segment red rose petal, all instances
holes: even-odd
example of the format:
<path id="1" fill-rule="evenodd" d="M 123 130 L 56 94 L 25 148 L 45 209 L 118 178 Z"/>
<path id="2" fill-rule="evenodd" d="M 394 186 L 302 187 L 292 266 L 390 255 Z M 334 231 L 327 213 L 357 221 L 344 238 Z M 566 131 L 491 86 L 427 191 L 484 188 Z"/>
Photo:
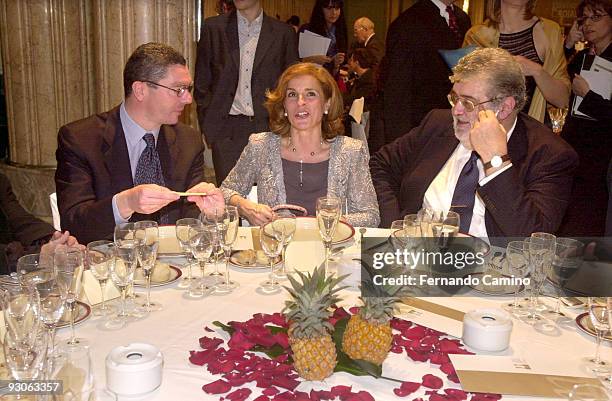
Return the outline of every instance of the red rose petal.
<path id="1" fill-rule="evenodd" d="M 285 333 L 278 333 L 273 336 L 274 341 L 284 349 L 288 349 L 289 348 L 289 344 L 288 335 Z"/>
<path id="2" fill-rule="evenodd" d="M 204 329 L 205 331 L 209 332 L 213 332 L 215 331 L 207 326 L 205 326 Z"/>
<path id="3" fill-rule="evenodd" d="M 288 392 L 284 392 L 277 395 L 273 398 L 273 401 L 293 401 L 294 399 L 294 395 L 290 392 L 286 391 Z"/>
<path id="4" fill-rule="evenodd" d="M 445 363 L 440 366 L 440 370 L 444 373 L 448 375 L 454 374 L 456 373 L 453 365 L 451 364 L 453 363 L 447 362 L 449 363 Z"/>
<path id="5" fill-rule="evenodd" d="M 258 397 L 253 400 L 254 401 L 270 401 L 270 398 L 266 397 L 268 396 L 262 395 Z"/>
<path id="6" fill-rule="evenodd" d="M 298 386 L 300 382 L 287 376 L 278 376 L 280 377 L 275 377 L 272 382 L 276 386 L 284 388 L 289 390 L 292 391 Z"/>
<path id="7" fill-rule="evenodd" d="M 503 397 L 499 394 L 485 393 L 472 393 L 471 401 L 495 401 L 500 399 Z"/>
<path id="8" fill-rule="evenodd" d="M 230 390 L 231 389 L 231 385 L 227 382 L 223 380 L 220 379 L 205 385 L 202 388 L 206 393 L 211 394 L 219 394 L 224 393 Z"/>
<path id="9" fill-rule="evenodd" d="M 335 398 L 330 391 L 322 390 L 316 391 L 318 390 L 311 390 L 310 395 L 310 396 L 313 401 L 322 400 L 331 400 Z"/>
<path id="10" fill-rule="evenodd" d="M 468 395 L 468 393 L 462 390 L 458 389 L 444 389 L 445 393 L 454 399 L 460 401 L 466 400 Z"/>
<path id="11" fill-rule="evenodd" d="M 424 337 L 425 335 L 425 328 L 422 326 L 416 326 L 406 330 L 402 333 L 405 338 L 412 339 L 420 339 Z"/>
<path id="12" fill-rule="evenodd" d="M 279 393 L 279 391 L 277 388 L 273 387 L 269 387 L 262 391 L 262 395 L 263 394 L 267 396 L 272 396 Z"/>
<path id="13" fill-rule="evenodd" d="M 350 386 L 340 385 L 336 385 L 338 386 L 333 386 L 331 389 L 331 393 L 333 397 L 338 397 L 336 396 L 342 397 L 343 395 L 347 395 L 352 393 L 351 389 L 353 388 Z"/>
<path id="14" fill-rule="evenodd" d="M 460 381 L 457 375 L 455 374 L 449 374 L 451 375 L 447 375 L 447 379 L 452 382 L 455 383 L 460 384 Z"/>
<path id="15" fill-rule="evenodd" d="M 403 382 L 400 386 L 400 387 L 393 390 L 396 395 L 400 397 L 404 397 L 415 392 L 419 389 L 421 385 L 420 383 L 412 382 Z"/>
<path id="16" fill-rule="evenodd" d="M 438 377 L 431 374 L 427 374 L 423 376 L 422 381 L 422 385 L 426 387 L 434 389 L 438 389 L 442 387 L 443 385 L 443 380 Z"/>
<path id="17" fill-rule="evenodd" d="M 204 349 L 214 349 L 218 347 L 219 345 L 223 343 L 223 340 L 219 338 L 212 338 L 204 336 L 199 339 L 199 343 L 201 348 Z"/>
<path id="18" fill-rule="evenodd" d="M 242 388 L 244 389 L 238 389 L 226 395 L 226 399 L 230 400 L 231 401 L 243 401 L 247 399 L 251 393 L 251 390 L 246 388 Z"/>
<path id="19" fill-rule="evenodd" d="M 431 354 L 430 358 L 430 362 L 433 364 L 442 365 L 448 363 L 450 363 L 450 360 L 447 354 L 440 352 L 435 352 Z"/>
<path id="20" fill-rule="evenodd" d="M 428 360 L 428 353 L 421 353 L 409 348 L 406 348 L 406 352 L 409 357 L 413 360 L 419 362 L 424 362 Z"/>
<path id="21" fill-rule="evenodd" d="M 453 399 L 444 395 L 436 393 L 430 394 L 429 401 L 448 401 Z"/>

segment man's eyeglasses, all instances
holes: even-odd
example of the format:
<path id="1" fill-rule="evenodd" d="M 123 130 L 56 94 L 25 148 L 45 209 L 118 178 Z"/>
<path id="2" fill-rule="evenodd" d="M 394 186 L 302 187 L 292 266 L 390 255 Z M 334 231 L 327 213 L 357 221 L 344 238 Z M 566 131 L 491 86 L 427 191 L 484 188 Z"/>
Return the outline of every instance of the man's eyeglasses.
<path id="1" fill-rule="evenodd" d="M 608 14 L 595 14 L 591 16 L 585 16 L 577 18 L 577 21 L 578 25 L 583 25 L 587 22 L 586 21 L 590 19 L 592 22 L 596 22 L 600 21 L 603 17 L 610 15 Z"/>
<path id="2" fill-rule="evenodd" d="M 477 103 L 472 102 L 474 101 L 458 96 L 456 93 L 452 92 L 447 95 L 447 98 L 451 106 L 453 107 L 457 104 L 461 104 L 463 108 L 464 108 L 466 112 L 471 112 L 475 110 L 477 106 L 490 102 L 500 99 L 496 97 Z"/>
<path id="3" fill-rule="evenodd" d="M 191 85 L 186 87 L 172 88 L 155 82 L 149 81 L 141 81 L 143 82 L 154 85 L 160 87 L 168 89 L 176 93 L 177 97 L 181 97 L 187 92 L 191 93 L 193 89 L 193 85 Z"/>

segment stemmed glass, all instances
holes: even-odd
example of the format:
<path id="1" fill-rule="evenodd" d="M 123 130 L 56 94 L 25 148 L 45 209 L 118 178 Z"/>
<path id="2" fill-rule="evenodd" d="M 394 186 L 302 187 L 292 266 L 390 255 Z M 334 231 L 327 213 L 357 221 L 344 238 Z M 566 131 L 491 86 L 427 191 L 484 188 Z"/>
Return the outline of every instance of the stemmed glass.
<path id="1" fill-rule="evenodd" d="M 162 309 L 161 303 L 151 302 L 150 298 L 151 288 L 151 280 L 152 272 L 155 266 L 159 245 L 159 234 L 158 223 L 154 221 L 139 221 L 134 224 L 135 234 L 135 238 L 140 241 L 137 252 L 137 256 L 139 264 L 143 270 L 146 282 L 147 294 L 145 303 L 142 305 L 146 311 L 158 311 Z"/>
<path id="2" fill-rule="evenodd" d="M 206 213 L 201 213 L 199 217 L 202 222 L 206 224 L 211 224 L 215 226 L 219 230 L 223 230 L 228 228 L 222 224 L 224 219 L 225 211 L 225 207 L 223 208 L 215 208 L 214 213 L 204 214 Z M 219 258 L 219 253 L 223 252 L 221 241 L 221 239 L 224 235 L 221 233 L 219 233 L 216 238 L 217 240 L 216 244 L 214 244 L 212 252 L 213 257 L 214 271 L 208 274 L 212 276 L 221 281 L 223 274 L 219 270 L 218 264 Z"/>
<path id="3" fill-rule="evenodd" d="M 434 211 L 432 217 L 430 225 L 432 235 L 435 240 L 437 245 L 441 248 L 446 248 L 451 240 L 451 239 L 455 237 L 459 231 L 460 223 L 460 217 L 458 213 L 453 211 L 443 212 L 445 211 Z"/>
<path id="4" fill-rule="evenodd" d="M 205 273 L 206 262 L 209 260 L 216 241 L 217 231 L 215 225 L 201 224 L 199 225 L 195 225 L 189 228 L 189 247 L 192 253 L 192 255 L 199 263 L 201 271 L 201 276 L 199 280 L 190 287 L 189 294 L 194 297 L 202 297 L 212 292 L 213 289 L 207 285 Z"/>
<path id="5" fill-rule="evenodd" d="M 29 254 L 23 256 L 18 259 L 17 264 L 17 273 L 20 278 L 24 277 L 28 274 L 35 271 L 42 269 L 53 269 L 53 254 Z"/>
<path id="6" fill-rule="evenodd" d="M 286 253 L 288 246 L 291 241 L 296 230 L 296 216 L 292 213 L 286 210 L 276 211 L 275 217 L 272 223 L 274 234 L 282 232 L 284 233 L 284 239 L 282 253 L 282 271 L 275 273 L 278 279 L 283 279 L 287 277 L 287 272 L 286 268 L 287 264 Z"/>
<path id="7" fill-rule="evenodd" d="M 32 341 L 32 336 L 38 332 L 40 320 L 40 301 L 38 292 L 29 284 L 9 277 L 7 280 L 3 280 L 0 295 L 0 301 L 7 330 L 12 333 L 16 340 L 27 343 Z"/>
<path id="8" fill-rule="evenodd" d="M 530 262 L 532 289 L 531 302 L 531 311 L 528 317 L 528 322 L 534 322 L 541 319 L 537 312 L 544 309 L 540 307 L 539 296 L 542 287 L 546 279 L 546 274 L 549 270 L 553 259 L 554 254 L 556 237 L 552 234 L 541 232 L 532 233 L 531 237 L 527 240 L 529 244 Z"/>
<path id="9" fill-rule="evenodd" d="M 94 308 L 94 315 L 99 316 L 107 316 L 114 313 L 114 309 L 106 304 L 106 293 L 107 283 L 110 276 L 110 270 L 109 265 L 112 261 L 113 257 L 113 242 L 106 240 L 101 240 L 97 241 L 94 241 L 87 244 L 86 259 L 90 272 L 99 283 L 100 284 L 102 301 L 101 304 L 101 308 Z"/>
<path id="10" fill-rule="evenodd" d="M 526 276 L 529 271 L 529 246 L 528 242 L 522 241 L 512 241 L 507 244 L 505 260 L 508 264 L 509 273 L 513 276 L 519 277 L 521 278 Z M 518 317 L 526 315 L 525 306 L 524 304 L 520 302 L 518 294 L 521 286 L 520 285 L 516 285 L 513 302 L 503 305 L 503 308 Z"/>
<path id="11" fill-rule="evenodd" d="M 273 223 L 269 223 L 260 228 L 260 242 L 262 249 L 268 258 L 270 265 L 270 274 L 269 279 L 261 284 L 262 290 L 267 293 L 271 293 L 279 290 L 280 288 L 274 272 L 274 261 L 280 254 L 284 246 L 285 238 L 284 226 L 278 226 L 279 231 L 274 230 Z"/>
<path id="12" fill-rule="evenodd" d="M 110 265 L 110 276 L 112 281 L 120 291 L 121 299 L 121 307 L 119 313 L 106 324 L 110 327 L 117 328 L 123 327 L 130 315 L 126 311 L 126 300 L 128 288 L 133 282 L 134 274 L 138 260 L 137 254 L 140 241 L 134 238 L 130 239 L 116 240 L 113 250 L 114 256 Z"/>
<path id="13" fill-rule="evenodd" d="M 552 262 L 549 267 L 549 276 L 555 280 L 554 286 L 557 292 L 557 302 L 554 310 L 548 310 L 544 312 L 544 316 L 562 317 L 566 316 L 560 310 L 561 297 L 564 289 L 567 283 L 578 270 L 583 260 L 584 244 L 580 241 L 570 238 L 556 238 L 555 243 L 555 249 Z"/>
<path id="14" fill-rule="evenodd" d="M 114 231 L 114 240 L 115 244 L 121 243 L 122 241 L 126 240 L 128 241 L 136 239 L 135 234 L 135 223 L 131 222 L 116 225 Z M 141 296 L 134 291 L 133 280 L 128 289 L 127 294 L 127 299 L 134 301 Z M 130 313 L 135 316 L 140 316 L 140 311 L 137 311 L 135 307 Z M 138 261 L 136 261 L 136 269 L 138 266 Z"/>
<path id="15" fill-rule="evenodd" d="M 13 378 L 17 380 L 32 380 L 38 378 L 44 370 L 48 346 L 48 338 L 45 330 L 37 330 L 32 333 L 31 340 L 24 341 L 11 330 L 7 330 L 5 334 L 3 344 L 5 360 Z"/>
<path id="16" fill-rule="evenodd" d="M 590 384 L 575 384 L 572 389 L 568 395 L 568 401 L 609 401 L 610 397 L 606 391 L 603 387 Z"/>
<path id="17" fill-rule="evenodd" d="M 598 305 L 593 298 L 589 297 L 588 300 L 589 318 L 596 333 L 596 347 L 595 356 L 587 359 L 588 364 L 591 371 L 597 374 L 602 374 L 610 372 L 610 363 L 601 359 L 600 354 L 600 348 L 603 336 L 610 330 L 611 324 L 609 318 L 608 302 L 606 305 Z"/>
<path id="18" fill-rule="evenodd" d="M 223 251 L 226 260 L 225 267 L 225 280 L 219 283 L 215 286 L 215 290 L 220 293 L 228 293 L 239 286 L 238 283 L 230 280 L 229 263 L 233 244 L 236 240 L 239 222 L 239 214 L 236 206 L 228 206 L 223 210 L 222 219 L 217 223 L 218 235 L 218 240 Z"/>
<path id="19" fill-rule="evenodd" d="M 187 276 L 182 279 L 179 287 L 185 288 L 189 288 L 194 278 L 192 275 L 192 266 L 195 261 L 193 258 L 193 254 L 190 248 L 190 236 L 189 232 L 191 227 L 197 227 L 202 225 L 202 221 L 200 219 L 192 218 L 184 218 L 176 221 L 176 236 L 182 250 L 185 254 L 187 259 Z"/>
<path id="20" fill-rule="evenodd" d="M 83 251 L 78 247 L 61 245 L 56 248 L 54 256 L 54 264 L 57 272 L 58 278 L 67 291 L 66 300 L 67 305 L 70 311 L 70 318 L 71 336 L 68 343 L 73 345 L 79 343 L 87 344 L 87 340 L 80 338 L 76 338 L 75 333 L 74 324 L 78 305 L 77 302 L 81 292 L 84 268 Z"/>
<path id="21" fill-rule="evenodd" d="M 332 242 L 341 213 L 341 200 L 335 196 L 319 197 L 316 202 L 316 213 L 319 230 L 321 236 L 325 247 L 325 272 L 328 273 L 329 269 L 329 260 Z"/>

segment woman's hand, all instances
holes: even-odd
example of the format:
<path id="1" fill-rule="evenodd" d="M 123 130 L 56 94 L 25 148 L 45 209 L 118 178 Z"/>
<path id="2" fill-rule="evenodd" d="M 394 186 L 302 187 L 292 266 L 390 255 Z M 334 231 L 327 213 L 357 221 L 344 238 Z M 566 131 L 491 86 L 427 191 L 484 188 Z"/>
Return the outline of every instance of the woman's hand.
<path id="1" fill-rule="evenodd" d="M 206 196 L 196 195 L 188 196 L 187 200 L 191 202 L 195 202 L 201 212 L 205 213 L 209 216 L 214 216 L 217 211 L 223 210 L 225 204 L 221 190 L 217 188 L 211 183 L 202 182 L 187 190 L 187 192 L 200 193 L 206 193 Z"/>
<path id="2" fill-rule="evenodd" d="M 574 22 L 565 40 L 565 48 L 569 49 L 574 48 L 576 42 L 583 41 L 584 37 L 581 29 L 578 25 L 576 20 Z"/>
<path id="3" fill-rule="evenodd" d="M 585 97 L 588 92 L 589 92 L 590 88 L 589 84 L 588 83 L 584 78 L 577 74 L 576 74 L 572 82 L 572 89 L 575 94 L 581 97 Z"/>
<path id="4" fill-rule="evenodd" d="M 333 58 L 334 65 L 334 69 L 339 69 L 340 66 L 344 63 L 345 59 L 345 53 L 337 53 Z"/>
<path id="5" fill-rule="evenodd" d="M 248 220 L 250 224 L 260 226 L 269 222 L 273 220 L 274 213 L 270 207 L 266 205 L 253 202 L 247 199 L 239 197 L 235 197 L 235 204 L 238 208 L 239 214 Z"/>

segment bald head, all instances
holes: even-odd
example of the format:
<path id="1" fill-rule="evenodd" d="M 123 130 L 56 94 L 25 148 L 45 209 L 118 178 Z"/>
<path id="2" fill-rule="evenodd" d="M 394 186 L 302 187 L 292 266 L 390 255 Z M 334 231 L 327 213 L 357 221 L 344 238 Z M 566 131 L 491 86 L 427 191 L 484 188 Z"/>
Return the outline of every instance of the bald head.
<path id="1" fill-rule="evenodd" d="M 368 17 L 362 17 L 357 19 L 354 23 L 353 31 L 354 37 L 359 44 L 365 44 L 366 40 L 374 33 L 374 24 Z"/>

